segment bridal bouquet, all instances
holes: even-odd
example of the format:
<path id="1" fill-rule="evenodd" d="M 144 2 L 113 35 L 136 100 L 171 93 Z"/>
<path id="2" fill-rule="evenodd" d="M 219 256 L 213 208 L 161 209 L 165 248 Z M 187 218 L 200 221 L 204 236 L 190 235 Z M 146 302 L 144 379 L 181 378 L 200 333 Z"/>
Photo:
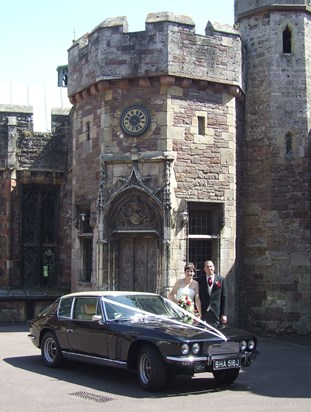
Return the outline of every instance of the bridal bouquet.
<path id="1" fill-rule="evenodd" d="M 188 296 L 187 295 L 183 295 L 178 301 L 178 305 L 183 309 L 195 316 L 197 315 L 197 312 L 195 308 L 193 300 Z M 187 322 L 192 322 L 193 320 L 194 319 L 190 316 L 187 316 L 185 313 L 184 317 Z"/>

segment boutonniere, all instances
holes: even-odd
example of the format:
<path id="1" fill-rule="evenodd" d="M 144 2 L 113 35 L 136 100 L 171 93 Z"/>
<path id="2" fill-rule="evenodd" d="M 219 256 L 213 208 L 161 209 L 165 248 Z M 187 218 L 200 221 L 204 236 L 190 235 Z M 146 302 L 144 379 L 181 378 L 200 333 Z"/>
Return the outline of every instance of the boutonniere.
<path id="1" fill-rule="evenodd" d="M 220 281 L 216 281 L 216 285 L 218 289 L 219 287 L 220 289 L 221 285 Z"/>

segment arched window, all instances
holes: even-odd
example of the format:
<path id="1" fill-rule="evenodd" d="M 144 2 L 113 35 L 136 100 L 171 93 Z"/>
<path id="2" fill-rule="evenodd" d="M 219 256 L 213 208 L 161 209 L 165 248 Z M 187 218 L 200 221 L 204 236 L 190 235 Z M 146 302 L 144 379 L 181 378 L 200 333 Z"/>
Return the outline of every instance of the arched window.
<path id="1" fill-rule="evenodd" d="M 290 54 L 292 51 L 292 32 L 291 30 L 287 25 L 285 29 L 283 32 L 283 53 L 285 53 Z"/>

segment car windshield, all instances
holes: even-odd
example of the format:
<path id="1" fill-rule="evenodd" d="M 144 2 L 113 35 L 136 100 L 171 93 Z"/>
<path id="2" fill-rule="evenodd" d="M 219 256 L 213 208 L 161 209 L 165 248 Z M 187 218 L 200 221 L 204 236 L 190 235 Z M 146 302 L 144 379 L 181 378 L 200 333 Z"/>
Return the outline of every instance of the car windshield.
<path id="1" fill-rule="evenodd" d="M 169 301 L 160 296 L 144 295 L 128 295 L 108 296 L 103 298 L 106 316 L 108 320 L 113 320 L 145 316 L 149 316 L 152 314 L 159 316 L 163 316 L 176 319 L 182 319 L 182 313 L 176 308 L 171 305 Z"/>

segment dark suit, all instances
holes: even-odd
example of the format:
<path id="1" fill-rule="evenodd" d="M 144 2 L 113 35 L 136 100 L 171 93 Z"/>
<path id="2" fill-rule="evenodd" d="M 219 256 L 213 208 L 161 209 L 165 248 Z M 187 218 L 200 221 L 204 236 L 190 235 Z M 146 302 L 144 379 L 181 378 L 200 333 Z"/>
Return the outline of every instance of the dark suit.
<path id="1" fill-rule="evenodd" d="M 208 290 L 207 277 L 205 274 L 195 279 L 199 282 L 199 294 L 201 302 L 202 310 L 202 318 L 208 322 L 213 321 L 213 320 L 220 324 L 220 319 L 222 315 L 227 315 L 227 296 L 225 279 L 222 276 L 214 274 L 214 281 L 210 296 Z M 207 309 L 210 307 L 210 310 L 208 314 Z"/>

